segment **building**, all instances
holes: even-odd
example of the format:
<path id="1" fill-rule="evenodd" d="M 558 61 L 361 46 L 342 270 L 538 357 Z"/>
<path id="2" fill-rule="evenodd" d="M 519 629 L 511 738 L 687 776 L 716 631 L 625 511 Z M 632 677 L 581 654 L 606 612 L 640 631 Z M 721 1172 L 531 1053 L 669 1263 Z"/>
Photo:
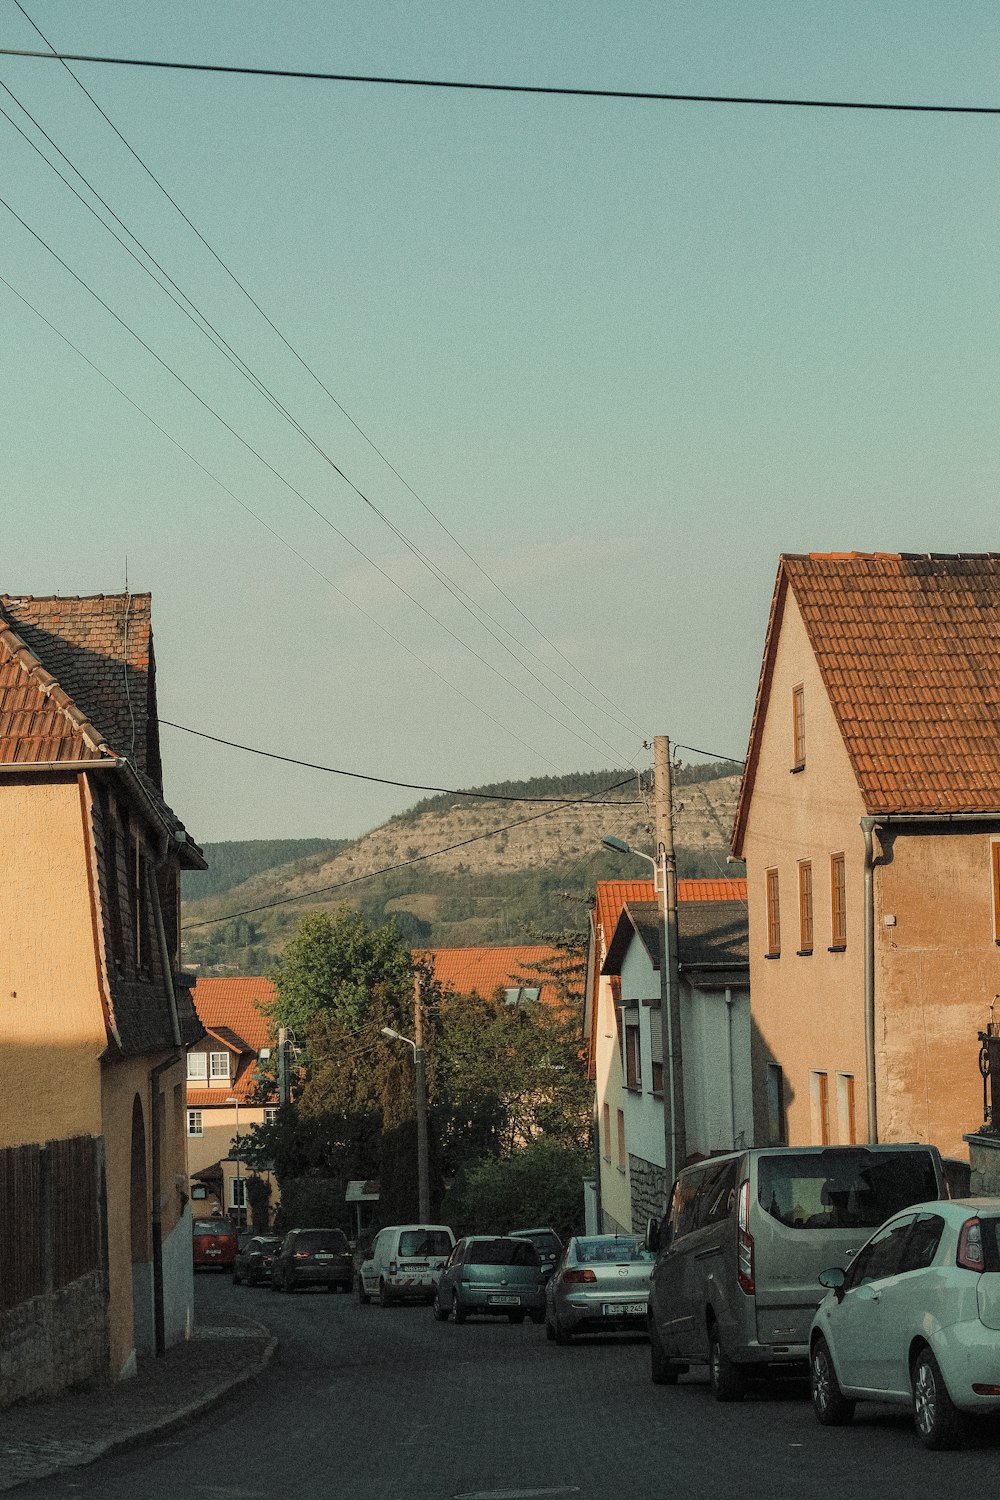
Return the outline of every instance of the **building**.
<path id="1" fill-rule="evenodd" d="M 82 1378 L 134 1372 L 137 1353 L 163 1349 L 191 1332 L 192 1276 L 184 1114 L 184 1050 L 201 1036 L 179 954 L 179 870 L 205 868 L 201 853 L 163 798 L 149 595 L 79 598 L 0 597 L 0 840 L 5 862 L 0 909 L 3 998 L 0 1004 L 0 1159 L 4 1193 L 0 1327 L 1 1401 L 40 1393 Z"/>
<path id="2" fill-rule="evenodd" d="M 510 945 L 482 947 L 464 947 L 424 950 L 414 955 L 430 960 L 434 980 L 458 994 L 476 994 L 489 999 L 502 989 L 507 1005 L 537 1002 L 552 1005 L 565 1003 L 567 989 L 578 998 L 582 982 L 582 967 L 573 956 L 552 945 Z"/>
<path id="3" fill-rule="evenodd" d="M 747 862 L 758 1140 L 800 1143 L 919 1140 L 937 1144 L 947 1156 L 965 1155 L 962 1137 L 982 1119 L 982 1086 L 977 1067 L 979 1041 L 1000 977 L 1000 555 L 831 554 L 780 558 L 732 847 Z"/>

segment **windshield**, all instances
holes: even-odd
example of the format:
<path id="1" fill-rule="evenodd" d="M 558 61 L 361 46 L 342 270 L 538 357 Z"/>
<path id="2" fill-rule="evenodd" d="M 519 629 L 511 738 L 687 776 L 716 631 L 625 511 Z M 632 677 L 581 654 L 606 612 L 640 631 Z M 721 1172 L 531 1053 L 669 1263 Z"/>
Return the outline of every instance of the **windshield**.
<path id="1" fill-rule="evenodd" d="M 602 1263 L 614 1263 L 651 1261 L 655 1258 L 653 1252 L 647 1250 L 640 1238 L 618 1237 L 611 1239 L 601 1238 L 584 1238 L 576 1240 L 575 1255 L 578 1264 Z"/>
<path id="2" fill-rule="evenodd" d="M 923 1151 L 875 1152 L 863 1151 L 833 1151 L 807 1155 L 762 1156 L 758 1163 L 758 1201 L 765 1212 L 782 1224 L 797 1229 L 841 1229 L 874 1228 L 911 1204 L 940 1197 L 932 1154 Z"/>
<path id="3" fill-rule="evenodd" d="M 215 1219 L 198 1219 L 193 1221 L 193 1231 L 194 1235 L 222 1236 L 235 1236 L 234 1226 L 229 1220 L 217 1218 Z"/>
<path id="4" fill-rule="evenodd" d="M 538 1252 L 528 1240 L 496 1239 L 471 1243 L 466 1258 L 467 1263 L 479 1265 L 509 1265 L 530 1266 L 539 1265 Z"/>
<path id="5" fill-rule="evenodd" d="M 422 1256 L 449 1256 L 453 1245 L 449 1236 L 444 1230 L 417 1229 L 400 1234 L 398 1252 L 399 1256 L 404 1258 Z"/>
<path id="6" fill-rule="evenodd" d="M 326 1251 L 341 1253 L 347 1253 L 349 1248 L 346 1239 L 342 1231 L 332 1230 L 326 1231 L 308 1231 L 296 1236 L 295 1250 Z"/>

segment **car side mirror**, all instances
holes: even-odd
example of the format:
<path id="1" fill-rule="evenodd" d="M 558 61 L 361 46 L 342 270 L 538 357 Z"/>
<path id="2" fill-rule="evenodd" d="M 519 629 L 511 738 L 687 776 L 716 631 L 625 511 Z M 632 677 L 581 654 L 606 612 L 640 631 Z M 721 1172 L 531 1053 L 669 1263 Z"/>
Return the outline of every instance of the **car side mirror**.
<path id="1" fill-rule="evenodd" d="M 647 1221 L 644 1244 L 646 1250 L 652 1253 L 656 1253 L 660 1245 L 660 1228 L 659 1223 L 656 1219 L 650 1218 Z"/>
<path id="2" fill-rule="evenodd" d="M 842 1301 L 845 1293 L 846 1272 L 841 1268 L 835 1267 L 822 1271 L 818 1278 L 820 1285 L 835 1292 L 838 1302 Z"/>

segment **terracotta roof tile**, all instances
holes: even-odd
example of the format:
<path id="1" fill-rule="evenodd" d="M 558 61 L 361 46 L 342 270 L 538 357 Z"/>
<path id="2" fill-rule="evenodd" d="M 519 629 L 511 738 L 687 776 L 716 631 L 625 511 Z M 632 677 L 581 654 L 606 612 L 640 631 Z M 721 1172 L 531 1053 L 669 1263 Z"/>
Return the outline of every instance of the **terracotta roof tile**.
<path id="1" fill-rule="evenodd" d="M 424 950 L 432 962 L 435 979 L 460 994 L 478 993 L 485 998 L 492 996 L 498 988 L 510 988 L 537 983 L 541 986 L 540 1000 L 551 1004 L 559 998 L 551 976 L 551 969 L 539 972 L 538 965 L 553 965 L 566 958 L 561 949 L 547 945 L 521 945 L 517 946 L 477 947 Z"/>
<path id="2" fill-rule="evenodd" d="M 255 1054 L 268 1045 L 271 1024 L 259 1007 L 274 1002 L 276 992 L 273 983 L 263 976 L 229 978 L 199 977 L 192 990 L 192 996 L 199 1019 L 206 1030 L 217 1033 L 225 1031 L 235 1035 Z"/>

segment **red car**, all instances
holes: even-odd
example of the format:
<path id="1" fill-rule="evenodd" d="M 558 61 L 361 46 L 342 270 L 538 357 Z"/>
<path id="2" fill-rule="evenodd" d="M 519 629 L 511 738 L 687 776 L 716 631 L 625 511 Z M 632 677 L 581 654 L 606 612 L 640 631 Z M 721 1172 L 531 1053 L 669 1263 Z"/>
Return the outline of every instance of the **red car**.
<path id="1" fill-rule="evenodd" d="M 232 1268 L 238 1250 L 238 1237 L 236 1228 L 231 1220 L 221 1217 L 193 1219 L 193 1267 L 211 1267 Z"/>

